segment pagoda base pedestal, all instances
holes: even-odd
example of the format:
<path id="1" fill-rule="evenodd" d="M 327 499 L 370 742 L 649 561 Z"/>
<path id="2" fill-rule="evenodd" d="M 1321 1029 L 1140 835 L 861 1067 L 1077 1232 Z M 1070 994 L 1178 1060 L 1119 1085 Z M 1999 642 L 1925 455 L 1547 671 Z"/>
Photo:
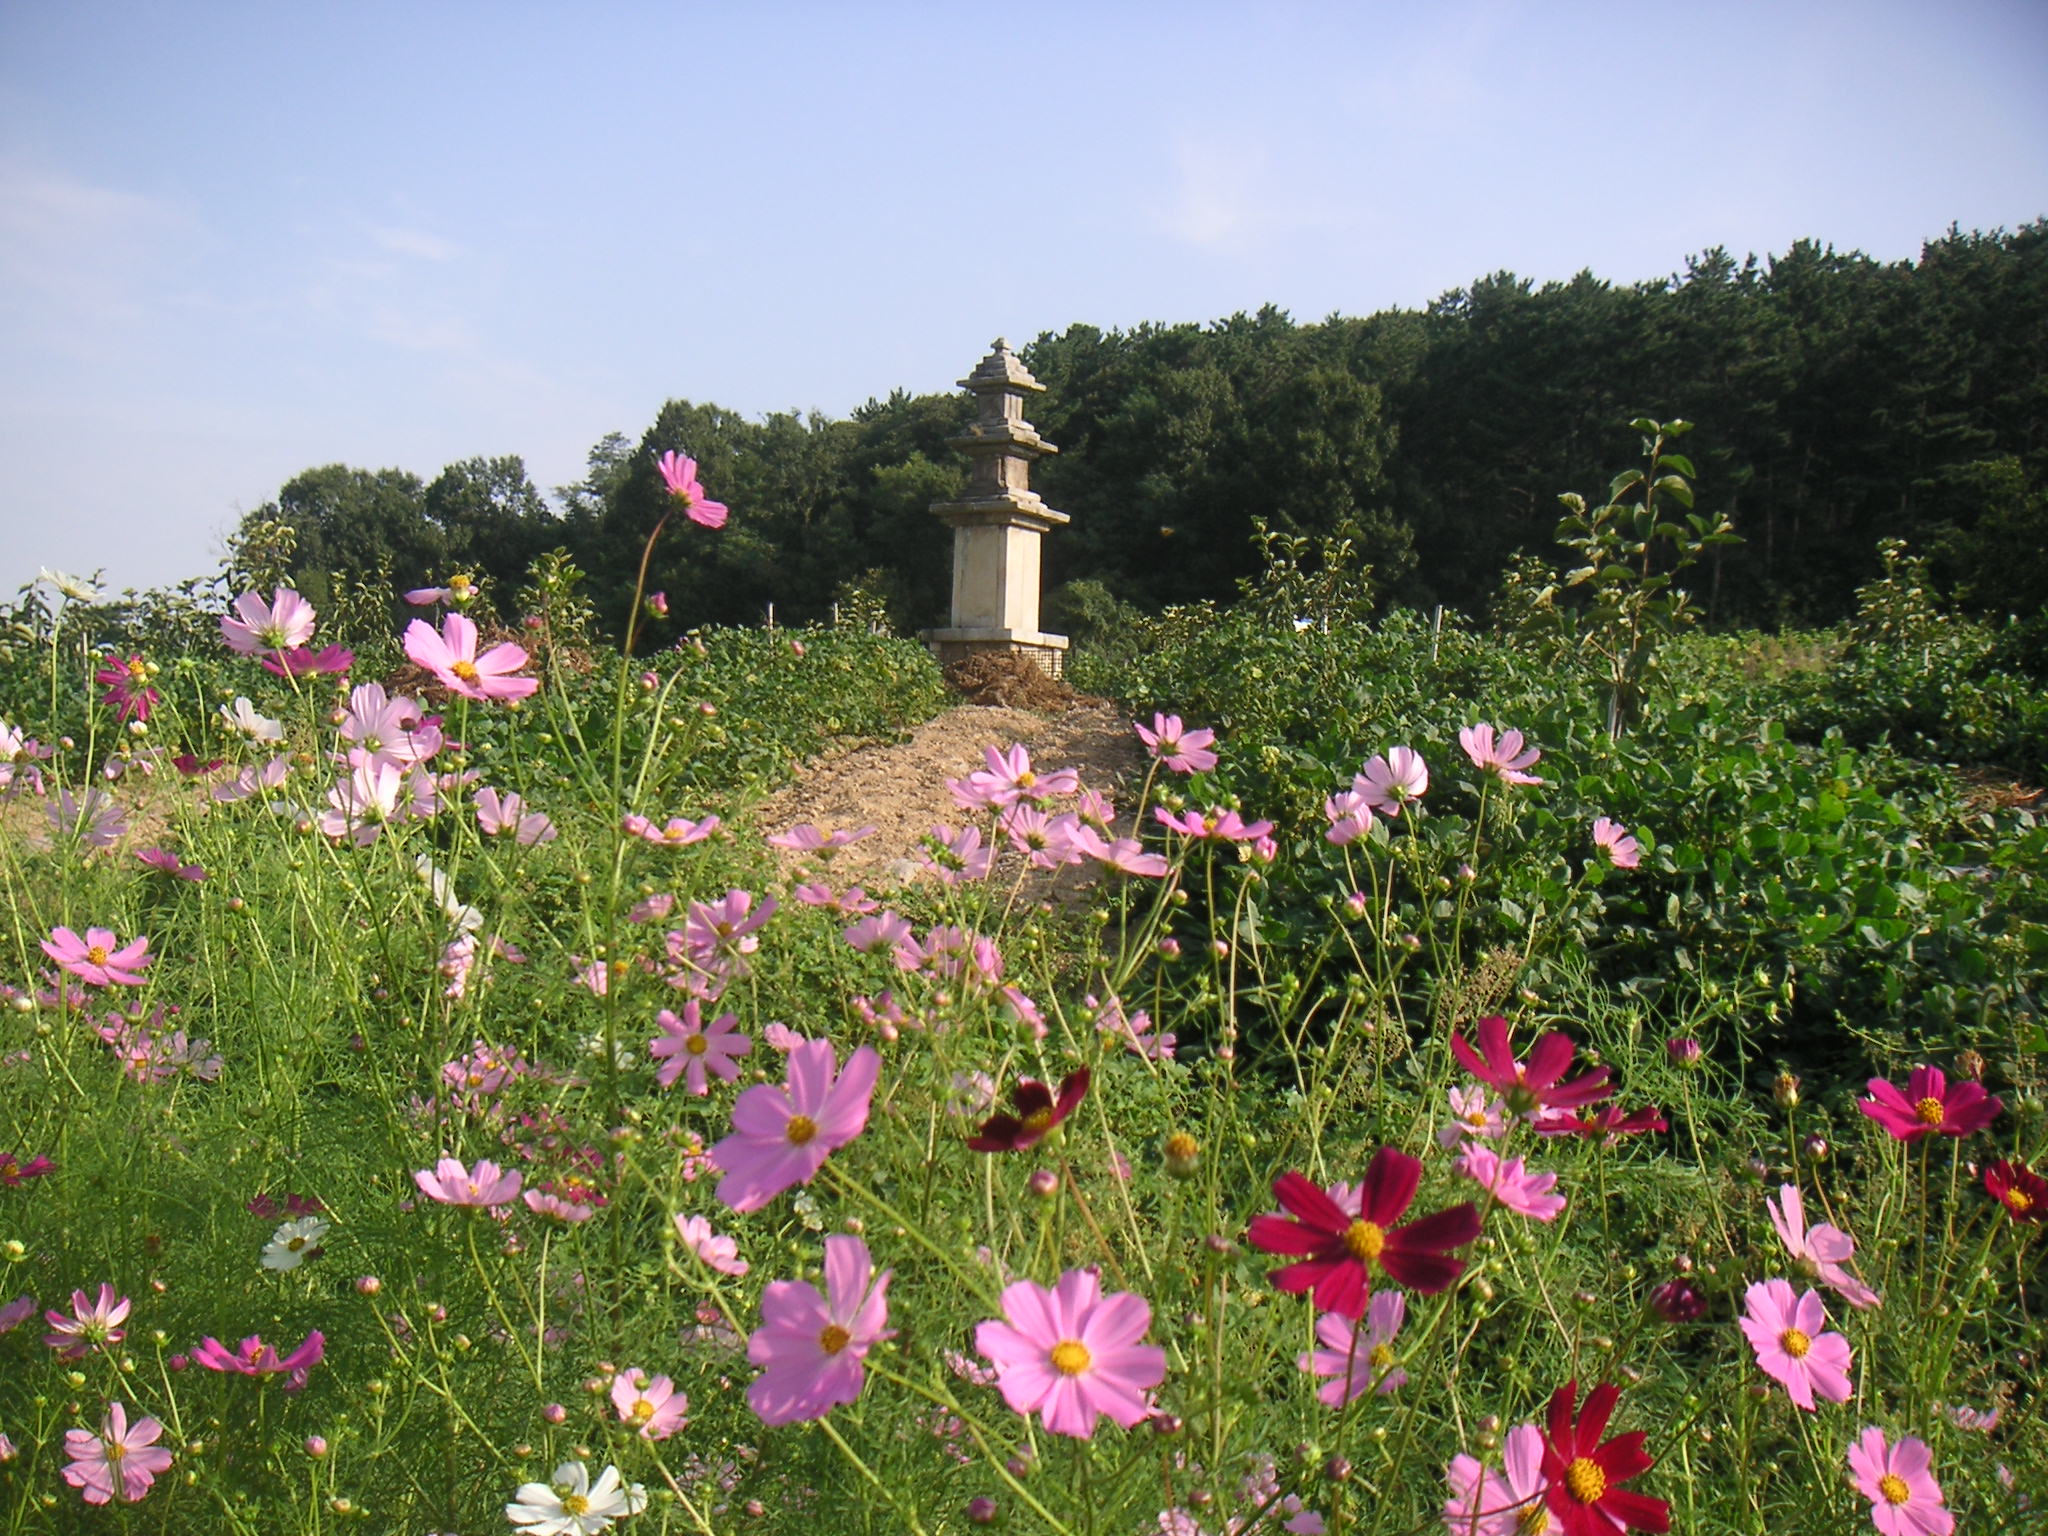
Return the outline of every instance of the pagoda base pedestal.
<path id="1" fill-rule="evenodd" d="M 1061 678 L 1064 673 L 1064 658 L 1069 645 L 1068 637 L 1039 631 L 986 628 L 945 628 L 923 631 L 920 637 L 934 653 L 941 667 L 976 656 L 991 653 L 1016 655 L 1024 658 L 1050 677 Z"/>

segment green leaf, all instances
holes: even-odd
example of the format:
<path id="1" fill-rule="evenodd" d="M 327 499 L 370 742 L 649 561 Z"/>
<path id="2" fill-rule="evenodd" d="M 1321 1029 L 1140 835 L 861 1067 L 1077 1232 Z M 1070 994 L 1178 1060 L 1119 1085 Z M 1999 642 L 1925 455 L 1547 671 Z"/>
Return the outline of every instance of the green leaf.
<path id="1" fill-rule="evenodd" d="M 1660 430 L 1659 424 L 1653 419 L 1648 417 L 1640 417 L 1632 420 L 1629 424 L 1631 428 L 1645 434 L 1655 436 Z"/>
<path id="2" fill-rule="evenodd" d="M 1685 479 L 1677 475 L 1666 475 L 1656 482 L 1657 489 L 1663 491 L 1686 507 L 1691 508 L 1695 502 L 1692 489 Z"/>
<path id="3" fill-rule="evenodd" d="M 1618 500 L 1625 491 L 1643 482 L 1645 475 L 1644 471 L 1632 468 L 1619 473 L 1611 480 L 1608 494 L 1610 502 Z"/>
<path id="4" fill-rule="evenodd" d="M 1696 472 L 1690 459 L 1681 454 L 1663 454 L 1656 460 L 1658 469 L 1668 469 L 1689 477 L 1696 477 Z"/>

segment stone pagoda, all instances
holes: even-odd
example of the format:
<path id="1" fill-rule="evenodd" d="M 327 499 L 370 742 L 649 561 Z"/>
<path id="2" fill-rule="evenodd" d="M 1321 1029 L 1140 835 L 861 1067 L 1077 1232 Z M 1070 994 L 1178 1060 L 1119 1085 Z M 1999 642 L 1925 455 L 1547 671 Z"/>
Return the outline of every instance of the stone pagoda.
<path id="1" fill-rule="evenodd" d="M 1026 395 L 1045 391 L 999 337 L 990 353 L 960 385 L 977 396 L 977 418 L 965 435 L 950 440 L 970 459 L 970 478 L 964 499 L 932 504 L 930 512 L 954 529 L 954 564 L 949 626 L 923 633 L 942 665 L 990 650 L 1022 655 L 1052 676 L 1061 676 L 1068 638 L 1040 631 L 1041 536 L 1070 518 L 1046 506 L 1028 486 L 1031 461 L 1057 452 L 1022 415 Z"/>

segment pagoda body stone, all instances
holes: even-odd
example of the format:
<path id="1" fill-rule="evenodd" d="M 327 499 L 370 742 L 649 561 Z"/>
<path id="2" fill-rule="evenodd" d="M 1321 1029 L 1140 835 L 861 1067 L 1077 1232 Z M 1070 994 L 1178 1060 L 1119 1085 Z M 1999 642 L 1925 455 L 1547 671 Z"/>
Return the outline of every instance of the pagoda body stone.
<path id="1" fill-rule="evenodd" d="M 965 434 L 951 441 L 970 458 L 970 477 L 963 499 L 932 504 L 932 513 L 954 529 L 954 566 L 949 624 L 923 634 L 943 664 L 991 651 L 1022 655 L 1053 676 L 1061 675 L 1068 639 L 1040 630 L 1041 542 L 1044 532 L 1069 522 L 1067 515 L 1047 507 L 1028 486 L 1031 461 L 1057 452 L 1022 415 L 1025 396 L 1044 391 L 1000 338 L 992 351 L 960 385 L 977 396 L 977 418 Z"/>

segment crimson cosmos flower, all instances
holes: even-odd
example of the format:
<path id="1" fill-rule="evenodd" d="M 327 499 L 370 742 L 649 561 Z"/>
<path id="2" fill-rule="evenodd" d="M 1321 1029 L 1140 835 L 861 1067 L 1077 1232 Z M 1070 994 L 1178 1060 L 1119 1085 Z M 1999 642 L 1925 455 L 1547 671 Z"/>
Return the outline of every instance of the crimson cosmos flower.
<path id="1" fill-rule="evenodd" d="M 1557 1390 L 1550 1402 L 1541 1471 L 1548 1484 L 1546 1503 L 1567 1536 L 1611 1536 L 1624 1527 L 1657 1534 L 1669 1531 L 1669 1509 L 1666 1503 L 1617 1486 L 1655 1465 L 1644 1449 L 1645 1434 L 1639 1430 L 1600 1444 L 1618 1396 L 1618 1387 L 1602 1382 L 1587 1398 L 1583 1412 L 1573 1421 L 1578 1386 L 1575 1380 Z"/>
<path id="2" fill-rule="evenodd" d="M 1616 1105 L 1610 1104 L 1598 1110 L 1588 1109 L 1576 1114 L 1547 1114 L 1536 1120 L 1534 1128 L 1540 1134 L 1552 1136 L 1573 1135 L 1588 1139 L 1668 1130 L 1667 1123 L 1655 1105 L 1625 1113 Z"/>
<path id="3" fill-rule="evenodd" d="M 968 1148 L 982 1152 L 1025 1150 L 1036 1145 L 1053 1129 L 1063 1122 L 1086 1096 L 1092 1074 L 1084 1066 L 1063 1078 L 1056 1097 L 1046 1084 L 1030 1079 L 1020 1080 L 1011 1091 L 1015 1114 L 997 1113 L 984 1122 L 979 1133 L 967 1141 Z"/>
<path id="4" fill-rule="evenodd" d="M 1962 1080 L 1950 1086 L 1941 1069 L 1921 1065 L 1911 1070 L 1904 1090 L 1878 1077 L 1867 1082 L 1872 1097 L 1857 1101 L 1859 1110 L 1882 1126 L 1895 1140 L 1912 1141 L 1932 1133 L 1961 1138 L 1987 1126 L 2002 1110 L 2002 1100 L 1990 1095 L 1977 1083 Z"/>
<path id="5" fill-rule="evenodd" d="M 1288 1171 L 1274 1181 L 1274 1195 L 1295 1220 L 1266 1213 L 1253 1218 L 1247 1237 L 1253 1245 L 1268 1252 L 1304 1256 L 1269 1274 L 1277 1288 L 1292 1293 L 1312 1291 L 1315 1307 L 1356 1320 L 1364 1315 L 1370 1293 L 1371 1268 L 1376 1263 L 1389 1277 L 1413 1291 L 1440 1293 L 1462 1273 L 1464 1261 L 1450 1257 L 1448 1250 L 1468 1244 L 1479 1235 L 1482 1222 L 1469 1201 L 1397 1227 L 1392 1225 L 1411 1205 L 1421 1178 L 1421 1161 L 1392 1147 L 1381 1147 L 1368 1166 L 1359 1191 L 1360 1214 L 1355 1219 L 1326 1192 L 1298 1172 Z"/>
<path id="6" fill-rule="evenodd" d="M 1515 1062 L 1505 1018 L 1495 1015 L 1480 1019 L 1477 1030 L 1480 1049 L 1476 1051 L 1456 1032 L 1451 1045 L 1456 1058 L 1474 1077 L 1502 1091 L 1511 1110 L 1519 1115 L 1543 1108 L 1574 1109 L 1611 1097 L 1608 1068 L 1602 1066 L 1566 1084 L 1559 1081 L 1571 1064 L 1576 1047 L 1569 1037 L 1558 1031 L 1547 1032 L 1537 1040 L 1525 1064 Z"/>
<path id="7" fill-rule="evenodd" d="M 1985 1168 L 1983 1179 L 1985 1190 L 2002 1204 L 2014 1221 L 2041 1222 L 2048 1214 L 2048 1182 L 2024 1166 L 2001 1160 Z M 4 1163 L 4 1154 L 0 1154 L 0 1163 Z"/>

